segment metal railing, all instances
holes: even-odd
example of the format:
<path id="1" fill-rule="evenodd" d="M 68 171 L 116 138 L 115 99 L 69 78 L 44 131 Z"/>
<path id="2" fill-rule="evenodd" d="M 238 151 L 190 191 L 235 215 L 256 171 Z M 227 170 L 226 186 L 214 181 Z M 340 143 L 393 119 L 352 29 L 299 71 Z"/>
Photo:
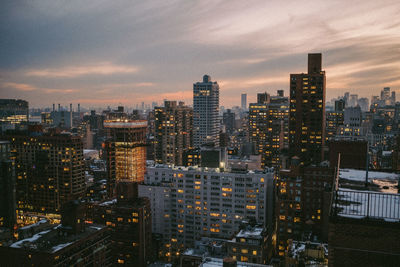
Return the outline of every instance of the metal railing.
<path id="1" fill-rule="evenodd" d="M 384 219 L 388 221 L 400 221 L 400 194 L 393 194 L 376 192 L 362 191 L 357 191 L 342 189 L 333 192 L 333 197 L 332 201 L 331 214 L 335 216 L 336 215 L 353 218 L 371 218 Z"/>

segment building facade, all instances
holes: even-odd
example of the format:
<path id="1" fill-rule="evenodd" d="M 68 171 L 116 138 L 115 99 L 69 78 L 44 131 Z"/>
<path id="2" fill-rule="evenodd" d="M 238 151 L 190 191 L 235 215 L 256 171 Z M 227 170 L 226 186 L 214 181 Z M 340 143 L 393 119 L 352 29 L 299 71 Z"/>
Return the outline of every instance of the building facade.
<path id="1" fill-rule="evenodd" d="M 134 182 L 140 182 L 144 180 L 146 161 L 146 139 L 147 121 L 115 120 L 108 120 L 104 121 L 104 126 L 108 132 L 107 134 L 108 138 L 105 143 L 105 147 L 107 162 L 108 179 L 107 184 L 107 192 L 110 198 L 111 197 L 115 196 L 115 189 L 116 183 L 120 180 L 128 180 Z"/>
<path id="2" fill-rule="evenodd" d="M 325 71 L 321 70 L 322 60 L 322 54 L 308 54 L 308 74 L 290 74 L 290 110 L 289 131 L 290 135 L 289 142 L 289 149 L 291 156 L 299 156 L 301 164 L 306 165 L 313 163 L 317 163 L 323 161 L 323 152 L 322 148 L 325 142 L 325 98 L 326 84 Z"/>
<path id="3" fill-rule="evenodd" d="M 154 111 L 155 113 L 155 137 L 156 141 L 155 146 L 155 162 L 162 164 L 170 164 L 179 166 L 183 166 L 183 152 L 193 146 L 193 112 L 192 108 L 185 106 L 183 102 L 181 102 L 177 105 L 176 101 L 165 101 L 164 107 L 156 107 Z"/>
<path id="4" fill-rule="evenodd" d="M 139 185 L 139 195 L 148 197 L 151 201 L 153 220 L 153 232 L 162 234 L 165 247 L 170 254 L 183 248 L 193 246 L 194 242 L 202 237 L 229 238 L 238 231 L 242 221 L 251 219 L 268 227 L 272 224 L 273 198 L 273 183 L 274 173 L 273 169 L 267 169 L 263 172 L 220 172 L 219 169 L 208 168 L 153 166 L 149 166 L 144 184 Z"/>
<path id="5" fill-rule="evenodd" d="M 193 118 L 194 134 L 194 146 L 198 147 L 203 144 L 208 143 L 214 143 L 215 146 L 219 146 L 219 133 L 220 129 L 219 112 L 219 86 L 217 82 L 211 81 L 211 77 L 207 75 L 203 75 L 203 81 L 193 84 L 193 100 L 194 114 Z"/>

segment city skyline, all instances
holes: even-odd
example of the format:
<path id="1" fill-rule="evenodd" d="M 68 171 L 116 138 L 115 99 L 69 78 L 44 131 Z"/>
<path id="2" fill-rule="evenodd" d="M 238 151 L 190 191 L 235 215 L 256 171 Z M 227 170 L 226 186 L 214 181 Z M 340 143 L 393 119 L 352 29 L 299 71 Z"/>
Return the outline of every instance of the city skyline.
<path id="1" fill-rule="evenodd" d="M 272 93 L 281 88 L 288 95 L 290 73 L 302 73 L 307 60 L 304 54 L 316 52 L 323 54 L 327 81 L 327 100 L 350 91 L 368 99 L 384 87 L 390 87 L 396 91 L 400 84 L 398 74 L 400 69 L 398 47 L 400 36 L 399 4 L 395 1 L 361 1 L 350 5 L 343 1 L 332 3 L 313 3 L 302 1 L 281 3 L 254 1 L 244 3 L 237 1 L 219 1 L 196 3 L 179 1 L 145 2 L 127 4 L 123 2 L 89 1 L 83 6 L 74 2 L 66 3 L 45 1 L 24 3 L 9 2 L 2 3 L 0 30 L 7 41 L 0 44 L 2 61 L 0 65 L 0 97 L 26 99 L 32 107 L 47 107 L 54 103 L 80 103 L 84 106 L 133 105 L 143 102 L 150 103 L 154 101 L 161 103 L 164 99 L 185 101 L 188 105 L 192 104 L 192 83 L 205 74 L 209 74 L 220 85 L 221 106 L 235 105 L 240 106 L 240 94 L 247 93 L 249 103 L 255 102 L 256 94 L 265 91 Z"/>

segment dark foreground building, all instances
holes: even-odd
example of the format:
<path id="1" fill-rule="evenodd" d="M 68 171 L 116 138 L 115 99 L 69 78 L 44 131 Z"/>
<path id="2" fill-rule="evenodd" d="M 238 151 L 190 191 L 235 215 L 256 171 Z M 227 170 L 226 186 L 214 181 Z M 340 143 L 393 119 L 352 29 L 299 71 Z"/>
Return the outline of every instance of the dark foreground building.
<path id="1" fill-rule="evenodd" d="M 113 264 L 123 264 L 129 266 L 145 266 L 153 258 L 151 242 L 152 233 L 151 228 L 151 217 L 150 202 L 148 198 L 138 197 L 138 188 L 136 183 L 119 181 L 116 188 L 117 194 L 117 200 L 104 202 L 93 207 L 94 214 L 93 219 L 96 223 L 104 224 L 109 227 L 111 232 L 112 246 Z"/>
<path id="2" fill-rule="evenodd" d="M 7 247 L 0 247 L 1 266 L 40 266 L 44 267 L 51 266 L 111 266 L 111 245 L 110 238 L 107 227 L 99 225 L 89 225 L 85 223 L 85 209 L 80 205 L 78 201 L 67 203 L 63 209 L 62 220 L 62 224 L 55 226 L 50 224 L 47 229 L 37 233 L 28 238 L 23 239 L 16 242 Z"/>

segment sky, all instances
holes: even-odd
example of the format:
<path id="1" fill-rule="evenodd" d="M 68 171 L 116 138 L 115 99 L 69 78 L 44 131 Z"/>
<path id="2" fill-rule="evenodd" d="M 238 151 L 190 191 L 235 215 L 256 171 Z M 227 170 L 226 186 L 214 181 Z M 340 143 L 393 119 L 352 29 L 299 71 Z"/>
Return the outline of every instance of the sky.
<path id="1" fill-rule="evenodd" d="M 364 97 L 376 96 L 384 86 L 400 91 L 400 1 L 372 0 L 291 1 L 219 0 L 159 0 L 142 1 L 100 0 L 35 0 L 17 1 L 1 0 L 0 8 L 0 98 L 15 98 L 28 100 L 31 107 L 50 107 L 54 102 L 66 106 L 71 102 L 86 107 L 124 106 L 131 107 L 141 102 L 150 103 L 154 101 L 160 103 L 164 100 L 182 100 L 191 105 L 193 84 L 207 74 L 220 84 L 220 105 L 229 107 L 240 104 L 240 94 L 247 93 L 249 102 L 255 101 L 257 92 L 268 92 L 274 95 L 279 88 L 288 91 L 290 73 L 307 72 L 307 53 L 322 53 L 323 65 L 327 79 L 327 100 L 349 91 Z"/>

